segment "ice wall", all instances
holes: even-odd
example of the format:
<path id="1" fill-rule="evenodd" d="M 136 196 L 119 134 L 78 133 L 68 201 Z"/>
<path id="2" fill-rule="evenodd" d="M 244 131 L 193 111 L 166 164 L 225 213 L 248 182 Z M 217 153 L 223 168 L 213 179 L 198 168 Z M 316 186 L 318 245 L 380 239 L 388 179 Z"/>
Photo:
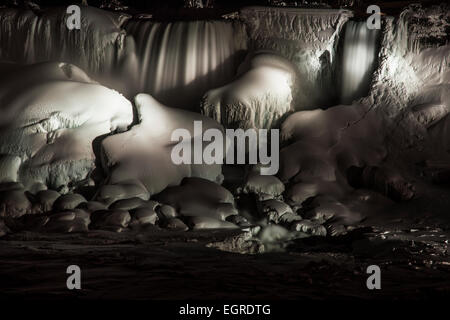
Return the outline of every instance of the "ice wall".
<path id="1" fill-rule="evenodd" d="M 344 24 L 353 15 L 350 11 L 340 10 L 255 7 L 250 7 L 241 10 L 240 17 L 247 24 L 250 41 L 250 48 L 256 50 L 270 49 L 277 52 L 294 63 L 299 68 L 300 78 L 298 90 L 299 94 L 296 98 L 296 109 L 300 110 L 328 106 L 336 102 L 339 92 L 334 80 L 339 35 Z"/>

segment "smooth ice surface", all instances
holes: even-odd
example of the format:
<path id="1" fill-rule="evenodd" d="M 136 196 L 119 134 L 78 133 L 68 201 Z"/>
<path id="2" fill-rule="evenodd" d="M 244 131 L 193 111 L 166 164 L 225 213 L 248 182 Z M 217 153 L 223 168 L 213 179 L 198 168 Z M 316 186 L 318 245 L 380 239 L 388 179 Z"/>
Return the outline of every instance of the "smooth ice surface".
<path id="1" fill-rule="evenodd" d="M 126 132 L 108 137 L 102 142 L 102 162 L 105 169 L 109 171 L 108 183 L 114 184 L 131 179 L 140 180 L 151 194 L 158 193 L 168 186 L 179 184 L 184 177 L 200 177 L 216 181 L 220 181 L 222 177 L 221 172 L 221 165 L 185 164 L 175 165 L 171 158 L 171 153 L 175 143 L 171 141 L 172 132 L 176 129 L 184 128 L 190 132 L 192 138 L 194 138 L 194 121 L 202 121 L 203 130 L 210 128 L 224 129 L 217 122 L 197 113 L 166 107 L 147 94 L 140 94 L 135 97 L 135 102 L 139 123 Z M 192 149 L 191 155 L 195 154 Z"/>
<path id="2" fill-rule="evenodd" d="M 55 189 L 69 185 L 74 186 L 76 182 L 85 179 L 95 166 L 95 146 L 98 138 L 116 131 L 126 130 L 133 120 L 132 104 L 116 92 L 93 82 L 79 69 L 66 63 L 43 63 L 29 66 L 18 66 L 0 81 L 0 93 L 2 120 L 0 124 L 0 165 L 7 173 L 3 172 L 0 176 L 10 176 L 10 180 L 20 181 L 28 188 L 37 183 L 43 184 Z M 18 166 L 17 178 L 15 172 Z"/>
<path id="3" fill-rule="evenodd" d="M 270 52 L 260 52 L 251 56 L 240 68 L 241 74 L 237 80 L 223 87 L 211 90 L 204 95 L 201 106 L 202 113 L 216 120 L 228 128 L 244 129 L 255 128 L 264 128 L 268 129 L 278 126 L 281 117 L 294 108 L 293 96 L 295 96 L 296 88 L 299 84 L 296 67 L 286 59 Z"/>

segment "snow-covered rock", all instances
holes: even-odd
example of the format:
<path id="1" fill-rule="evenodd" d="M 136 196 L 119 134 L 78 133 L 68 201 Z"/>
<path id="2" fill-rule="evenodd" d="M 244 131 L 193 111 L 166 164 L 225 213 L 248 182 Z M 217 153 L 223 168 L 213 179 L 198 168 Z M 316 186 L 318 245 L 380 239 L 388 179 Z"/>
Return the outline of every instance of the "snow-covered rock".
<path id="1" fill-rule="evenodd" d="M 13 174 L 20 162 L 16 180 L 23 183 L 27 189 L 38 183 L 43 184 L 54 190 L 75 186 L 77 181 L 84 180 L 95 167 L 95 153 L 100 137 L 118 131 L 126 130 L 133 120 L 132 104 L 118 93 L 93 82 L 77 67 L 64 63 L 44 63 L 35 65 L 17 67 L 7 78 L 0 80 L 0 99 L 2 99 L 1 111 L 5 116 L 3 126 L 0 125 L 0 133 L 2 137 L 0 144 L 0 154 L 15 160 L 4 168 Z"/>
<path id="2" fill-rule="evenodd" d="M 32 204 L 25 193 L 24 189 L 19 189 L 17 190 L 11 190 L 0 192 L 0 217 L 8 217 L 15 218 L 23 216 L 23 215 L 31 213 L 32 208 Z"/>
<path id="3" fill-rule="evenodd" d="M 255 128 L 264 128 L 268 129 L 278 126 L 281 119 L 285 114 L 294 109 L 294 98 L 298 83 L 296 67 L 286 59 L 271 52 L 260 52 L 253 55 L 240 68 L 240 75 L 237 80 L 222 87 L 208 91 L 203 98 L 201 106 L 202 113 L 216 120 L 228 128 L 244 129 Z"/>
<path id="4" fill-rule="evenodd" d="M 91 229 L 96 229 L 112 231 L 116 232 L 120 232 L 127 227 L 131 220 L 131 217 L 128 211 L 120 210 L 99 210 L 101 211 L 96 211 L 91 214 L 91 220 L 92 222 L 90 226 Z"/>
<path id="5" fill-rule="evenodd" d="M 74 209 L 84 202 L 86 202 L 86 200 L 83 196 L 79 194 L 74 193 L 72 194 L 66 194 L 61 196 L 55 201 L 53 205 L 53 209 L 57 211 L 68 210 Z"/>
<path id="6" fill-rule="evenodd" d="M 178 218 L 171 218 L 164 222 L 163 225 L 166 228 L 170 230 L 179 231 L 185 231 L 189 230 L 189 228 L 183 221 Z"/>
<path id="7" fill-rule="evenodd" d="M 116 209 L 128 211 L 141 207 L 144 207 L 147 203 L 147 201 L 141 200 L 143 199 L 137 197 L 133 197 L 133 198 L 119 200 L 115 202 L 109 206 L 109 209 Z"/>
<path id="8" fill-rule="evenodd" d="M 142 183 L 138 180 L 134 179 L 122 181 L 120 183 L 112 184 L 106 184 L 100 187 L 94 197 L 96 200 L 108 206 L 115 202 L 119 200 L 125 199 L 129 199 L 137 197 L 143 200 L 149 200 L 150 194 Z"/>
<path id="9" fill-rule="evenodd" d="M 386 157 L 386 150 L 384 146 L 385 128 L 375 112 L 370 112 L 369 107 L 357 104 L 349 106 L 337 106 L 324 110 L 301 111 L 290 115 L 282 125 L 281 135 L 283 142 L 288 142 L 287 146 L 280 151 L 280 169 L 278 175 L 282 181 L 300 182 L 329 181 L 329 182 L 345 180 L 346 170 L 353 165 L 376 165 Z"/>
<path id="10" fill-rule="evenodd" d="M 259 202 L 259 210 L 261 215 L 267 218 L 268 221 L 271 222 L 278 223 L 282 217 L 286 214 L 293 214 L 293 212 L 290 206 L 283 202 L 278 200 L 272 199 L 261 202 Z"/>
<path id="11" fill-rule="evenodd" d="M 131 219 L 130 226 L 143 225 L 152 224 L 150 225 L 155 225 L 158 221 L 158 217 L 157 213 L 152 209 L 147 207 L 143 207 L 131 211 L 130 213 L 131 215 Z"/>
<path id="12" fill-rule="evenodd" d="M 179 184 L 184 177 L 200 177 L 215 181 L 222 181 L 221 165 L 215 164 L 210 165 L 204 164 L 175 164 L 172 160 L 171 155 L 174 144 L 171 140 L 171 136 L 174 130 L 182 128 L 187 129 L 193 140 L 194 134 L 194 120 L 202 121 L 203 130 L 210 128 L 223 129 L 218 123 L 204 116 L 191 112 L 167 107 L 161 104 L 147 94 L 140 94 L 135 97 L 135 101 L 139 122 L 128 131 L 107 137 L 102 142 L 102 161 L 104 169 L 109 171 L 108 184 L 116 184 L 125 180 L 136 179 L 142 182 L 151 194 L 155 194 L 170 186 Z M 192 151 L 193 156 L 194 143 L 191 143 Z"/>
<path id="13" fill-rule="evenodd" d="M 252 167 L 248 173 L 244 183 L 237 190 L 238 193 L 249 194 L 253 194 L 257 195 L 260 201 L 271 199 L 278 197 L 285 191 L 285 186 L 282 181 L 275 176 L 267 175 L 260 175 L 260 167 L 261 166 L 257 165 Z"/>
<path id="14" fill-rule="evenodd" d="M 44 190 L 37 193 L 36 196 L 37 201 L 41 206 L 43 212 L 47 212 L 52 210 L 55 201 L 59 198 L 60 198 L 61 194 L 53 190 Z"/>
<path id="15" fill-rule="evenodd" d="M 170 205 L 165 204 L 161 206 L 157 209 L 157 211 L 163 219 L 169 219 L 174 218 L 179 216 L 178 212 L 177 211 L 174 207 Z"/>
<path id="16" fill-rule="evenodd" d="M 215 204 L 215 205 L 228 203 L 230 204 L 234 204 L 234 198 L 230 191 L 221 186 L 220 185 L 205 179 L 195 178 L 184 178 L 180 186 L 169 187 L 155 197 L 159 202 L 173 206 L 177 210 L 190 203 L 197 203 Z"/>

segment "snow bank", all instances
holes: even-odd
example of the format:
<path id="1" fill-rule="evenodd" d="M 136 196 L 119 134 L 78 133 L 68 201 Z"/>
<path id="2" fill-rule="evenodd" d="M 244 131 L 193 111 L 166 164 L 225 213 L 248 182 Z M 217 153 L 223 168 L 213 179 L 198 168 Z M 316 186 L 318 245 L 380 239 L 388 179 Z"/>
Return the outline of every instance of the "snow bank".
<path id="1" fill-rule="evenodd" d="M 135 101 L 139 122 L 128 131 L 105 138 L 102 143 L 102 161 L 104 169 L 109 172 L 108 183 L 113 184 L 132 179 L 136 179 L 142 182 L 151 194 L 157 193 L 169 186 L 178 185 L 184 177 L 200 177 L 215 181 L 222 181 L 221 165 L 210 165 L 202 164 L 198 165 L 182 164 L 178 165 L 174 164 L 171 158 L 171 154 L 174 144 L 171 140 L 172 133 L 175 129 L 186 128 L 194 139 L 194 121 L 202 121 L 203 131 L 209 128 L 216 128 L 223 131 L 222 127 L 217 122 L 199 114 L 177 109 L 166 107 L 147 94 L 140 94 L 135 97 Z M 194 155 L 193 148 L 191 154 Z"/>
<path id="2" fill-rule="evenodd" d="M 95 146 L 99 137 L 118 131 L 126 130 L 133 120 L 132 104 L 118 93 L 92 82 L 81 70 L 69 64 L 61 63 L 45 63 L 27 66 L 18 67 L 5 78 L 0 81 L 1 114 L 5 116 L 0 131 L 0 149 L 2 169 L 2 177 L 8 176 L 10 180 L 22 182 L 27 189 L 37 183 L 41 183 L 53 189 L 75 186 L 76 182 L 85 179 L 95 166 Z"/>
<path id="3" fill-rule="evenodd" d="M 298 83 L 296 67 L 286 59 L 269 52 L 260 52 L 253 55 L 240 68 L 241 76 L 233 82 L 223 87 L 211 90 L 204 95 L 201 105 L 202 113 L 216 120 L 228 128 L 239 128 L 243 129 L 256 128 L 264 128 L 268 129 L 278 126 L 281 118 L 294 107 L 293 97 L 295 94 Z"/>

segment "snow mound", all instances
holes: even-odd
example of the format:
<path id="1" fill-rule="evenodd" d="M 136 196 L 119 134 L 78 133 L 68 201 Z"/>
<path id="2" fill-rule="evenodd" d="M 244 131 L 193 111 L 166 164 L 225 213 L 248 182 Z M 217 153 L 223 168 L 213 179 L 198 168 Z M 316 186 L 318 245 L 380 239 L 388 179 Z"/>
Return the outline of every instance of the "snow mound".
<path id="1" fill-rule="evenodd" d="M 294 107 L 295 89 L 298 81 L 296 67 L 286 59 L 270 52 L 258 52 L 239 68 L 242 73 L 238 79 L 228 85 L 208 91 L 203 98 L 201 106 L 202 113 L 218 121 L 228 128 L 239 128 L 243 129 L 254 128 L 270 128 L 278 126 L 280 119 Z"/>
<path id="2" fill-rule="evenodd" d="M 43 63 L 29 66 L 18 66 L 4 79 L 0 80 L 0 97 L 2 101 L 1 110 L 4 122 L 0 123 L 0 147 L 2 174 L 3 179 L 22 182 L 26 189 L 41 183 L 51 189 L 71 188 L 79 181 L 84 180 L 95 167 L 96 144 L 100 138 L 113 132 L 126 130 L 133 120 L 132 104 L 116 92 L 91 81 L 87 75 L 78 68 L 66 63 Z"/>
<path id="3" fill-rule="evenodd" d="M 221 165 L 192 164 L 174 164 L 171 158 L 171 154 L 174 143 L 170 140 L 174 129 L 186 128 L 194 139 L 194 121 L 202 121 L 202 129 L 215 128 L 223 131 L 222 127 L 214 121 L 197 113 L 166 107 L 147 94 L 140 94 L 135 97 L 135 102 L 139 123 L 126 132 L 110 136 L 104 139 L 102 143 L 102 163 L 105 170 L 109 173 L 108 184 L 116 184 L 126 180 L 136 179 L 142 182 L 150 194 L 157 194 L 169 186 L 178 185 L 184 177 L 200 177 L 215 181 L 222 181 Z M 191 154 L 195 154 L 193 148 Z M 194 144 L 191 142 L 192 149 Z"/>

